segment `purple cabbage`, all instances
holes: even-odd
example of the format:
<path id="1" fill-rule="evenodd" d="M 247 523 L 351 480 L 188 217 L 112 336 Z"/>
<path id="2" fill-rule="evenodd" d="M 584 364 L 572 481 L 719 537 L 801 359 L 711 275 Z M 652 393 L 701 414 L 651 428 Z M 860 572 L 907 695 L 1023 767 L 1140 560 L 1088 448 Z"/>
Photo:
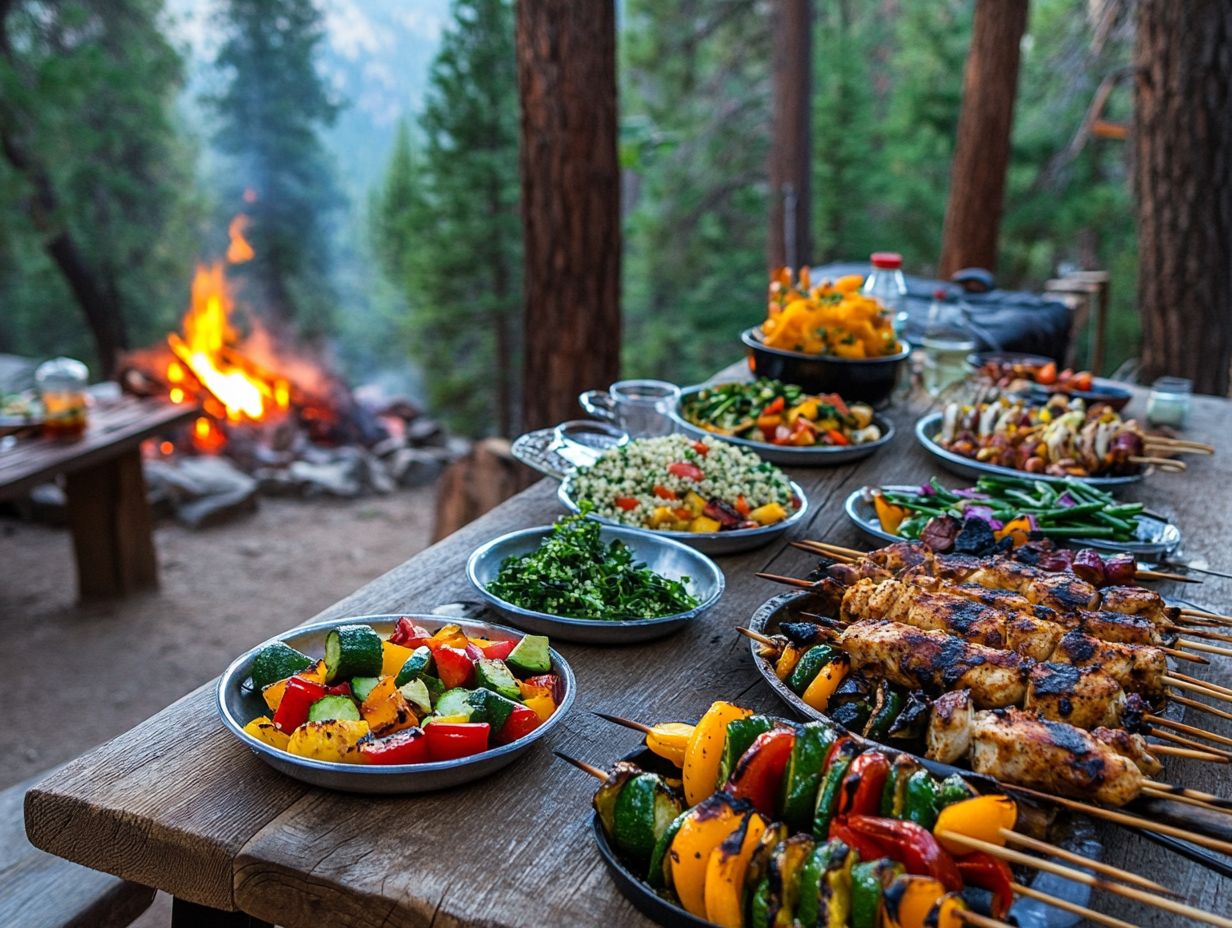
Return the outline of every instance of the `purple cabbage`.
<path id="1" fill-rule="evenodd" d="M 964 518 L 968 520 L 971 519 L 976 519 L 985 523 L 994 531 L 999 531 L 1005 524 L 993 517 L 993 510 L 989 507 L 976 505 L 972 506 L 970 505 L 964 508 Z"/>
<path id="2" fill-rule="evenodd" d="M 1069 491 L 1067 490 L 1059 496 L 1055 502 L 1056 505 L 1065 508 L 1072 508 L 1079 503 L 1071 496 Z"/>

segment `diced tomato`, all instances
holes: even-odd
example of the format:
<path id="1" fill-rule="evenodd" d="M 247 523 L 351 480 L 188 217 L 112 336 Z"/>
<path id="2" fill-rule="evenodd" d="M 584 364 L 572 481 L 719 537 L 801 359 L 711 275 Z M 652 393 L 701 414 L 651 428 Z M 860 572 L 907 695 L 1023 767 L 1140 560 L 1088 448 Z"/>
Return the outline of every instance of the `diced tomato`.
<path id="1" fill-rule="evenodd" d="M 685 521 L 690 521 L 693 517 L 693 511 L 686 507 L 680 507 L 672 510 L 673 514 L 679 519 Z"/>
<path id="2" fill-rule="evenodd" d="M 743 495 L 738 495 L 735 505 L 736 511 L 742 516 L 747 516 L 752 509 Z"/>
<path id="3" fill-rule="evenodd" d="M 849 408 L 843 399 L 836 393 L 831 394 L 820 397 L 823 404 L 832 406 L 840 416 L 845 417 L 850 414 Z"/>
<path id="4" fill-rule="evenodd" d="M 408 617 L 401 617 L 397 621 L 395 629 L 388 639 L 392 643 L 413 649 L 426 643 L 432 634 L 426 629 L 413 623 Z"/>
<path id="5" fill-rule="evenodd" d="M 474 673 L 474 663 L 465 651 L 450 647 L 440 647 L 433 653 L 438 674 L 446 689 L 472 685 Z"/>
<path id="6" fill-rule="evenodd" d="M 331 695 L 335 695 L 352 696 L 352 690 L 349 682 L 344 681 L 332 686 L 327 686 L 325 690 L 326 694 Z"/>
<path id="7" fill-rule="evenodd" d="M 656 497 L 667 500 L 676 500 L 679 498 L 677 493 L 662 485 L 657 485 L 652 489 Z"/>
<path id="8" fill-rule="evenodd" d="M 485 657 L 489 659 L 506 659 L 518 642 L 509 640 L 507 641 L 493 641 L 481 647 Z"/>
<path id="9" fill-rule="evenodd" d="M 840 431 L 836 429 L 829 429 L 826 434 L 831 443 L 835 445 L 839 445 L 843 446 L 850 445 L 850 440 Z"/>
<path id="10" fill-rule="evenodd" d="M 496 736 L 496 743 L 501 744 L 510 743 L 528 734 L 541 724 L 538 714 L 532 709 L 524 705 L 516 705 L 508 718 Z"/>
<path id="11" fill-rule="evenodd" d="M 326 688 L 321 684 L 295 676 L 288 681 L 285 691 L 273 719 L 274 727 L 287 734 L 292 732 L 307 720 L 310 706 L 326 694 Z"/>
<path id="12" fill-rule="evenodd" d="M 615 498 L 615 505 L 619 508 L 625 511 L 629 511 L 636 508 L 638 505 L 638 500 L 630 497 L 619 496 Z"/>
<path id="13" fill-rule="evenodd" d="M 763 415 L 771 415 L 782 412 L 786 404 L 784 396 L 779 396 L 761 410 Z"/>
<path id="14" fill-rule="evenodd" d="M 367 763 L 379 765 L 411 764 L 428 762 L 432 759 L 429 752 L 428 739 L 424 731 L 418 728 L 409 728 L 380 739 L 361 741 L 359 748 Z"/>
<path id="15" fill-rule="evenodd" d="M 461 759 L 488 750 L 490 731 L 489 723 L 429 723 L 424 730 L 426 737 L 429 756 L 434 761 Z"/>
<path id="16" fill-rule="evenodd" d="M 679 476 L 685 479 L 696 481 L 701 481 L 704 476 L 703 472 L 694 464 L 687 462 L 672 462 L 667 468 L 668 472 L 674 475 Z"/>
<path id="17" fill-rule="evenodd" d="M 708 455 L 710 449 L 708 445 L 700 441 L 695 441 L 691 443 L 692 448 L 700 455 L 704 457 Z"/>
<path id="18" fill-rule="evenodd" d="M 564 687 L 563 682 L 559 676 L 551 673 L 528 677 L 525 682 L 529 686 L 544 687 L 557 705 L 564 699 Z"/>

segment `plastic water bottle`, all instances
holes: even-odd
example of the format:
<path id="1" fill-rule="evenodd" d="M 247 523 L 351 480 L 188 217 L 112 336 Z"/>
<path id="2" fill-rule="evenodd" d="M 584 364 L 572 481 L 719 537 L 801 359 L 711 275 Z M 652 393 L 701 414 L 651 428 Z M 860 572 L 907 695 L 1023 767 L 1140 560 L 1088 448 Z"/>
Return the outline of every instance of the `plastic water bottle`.
<path id="1" fill-rule="evenodd" d="M 951 301 L 946 290 L 939 288 L 934 293 L 927 317 L 922 344 L 924 359 L 923 382 L 928 394 L 936 396 L 949 386 L 962 380 L 966 373 L 966 358 L 977 346 L 962 306 Z"/>
<path id="2" fill-rule="evenodd" d="M 862 290 L 863 294 L 878 299 L 888 310 L 892 318 L 896 337 L 902 339 L 907 324 L 906 300 L 907 288 L 902 269 L 902 258 L 900 254 L 891 252 L 875 252 L 870 257 L 872 268 L 864 283 Z"/>

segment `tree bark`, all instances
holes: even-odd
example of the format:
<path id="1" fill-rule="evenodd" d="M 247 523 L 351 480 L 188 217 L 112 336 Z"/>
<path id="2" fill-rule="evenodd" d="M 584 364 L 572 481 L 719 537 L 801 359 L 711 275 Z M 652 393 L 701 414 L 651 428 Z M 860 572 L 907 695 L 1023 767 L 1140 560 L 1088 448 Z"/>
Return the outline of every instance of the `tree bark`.
<path id="1" fill-rule="evenodd" d="M 523 410 L 522 428 L 539 429 L 576 415 L 576 395 L 585 389 L 605 386 L 618 377 L 620 356 L 619 275 L 621 250 L 620 177 L 617 156 L 615 19 L 614 0 L 519 0 L 517 7 L 517 51 L 521 114 L 521 174 L 525 277 Z"/>
<path id="2" fill-rule="evenodd" d="M 773 119 L 769 160 L 770 198 L 768 248 L 767 258 L 770 271 L 788 264 L 797 268 L 812 260 L 811 217 L 811 113 L 812 32 L 813 13 L 811 0 L 778 0 L 775 13 L 773 87 Z"/>
<path id="3" fill-rule="evenodd" d="M 964 267 L 982 267 L 994 272 L 997 260 L 997 245 L 1002 215 L 1020 59 L 1020 44 L 1027 25 L 1028 0 L 975 0 L 971 44 L 965 68 L 962 100 L 938 273 L 943 278 Z"/>
<path id="4" fill-rule="evenodd" d="M 1163 374 L 1192 378 L 1196 392 L 1228 395 L 1232 360 L 1232 5 L 1225 0 L 1195 0 L 1183 4 L 1168 0 L 1138 0 L 1135 60 L 1135 184 L 1137 197 L 1139 249 L 1138 294 L 1143 327 L 1142 376 L 1147 381 Z"/>

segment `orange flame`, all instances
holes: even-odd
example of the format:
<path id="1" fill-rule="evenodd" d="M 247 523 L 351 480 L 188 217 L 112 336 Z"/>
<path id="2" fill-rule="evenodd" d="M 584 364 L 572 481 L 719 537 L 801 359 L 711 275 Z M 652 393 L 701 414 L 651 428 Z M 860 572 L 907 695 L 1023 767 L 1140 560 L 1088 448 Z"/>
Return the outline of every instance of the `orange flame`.
<path id="1" fill-rule="evenodd" d="M 250 223 L 249 217 L 241 213 L 235 216 L 231 221 L 228 228 L 229 243 L 226 255 L 227 261 L 232 264 L 244 263 L 250 260 L 255 256 L 255 252 L 244 236 L 245 231 Z"/>

